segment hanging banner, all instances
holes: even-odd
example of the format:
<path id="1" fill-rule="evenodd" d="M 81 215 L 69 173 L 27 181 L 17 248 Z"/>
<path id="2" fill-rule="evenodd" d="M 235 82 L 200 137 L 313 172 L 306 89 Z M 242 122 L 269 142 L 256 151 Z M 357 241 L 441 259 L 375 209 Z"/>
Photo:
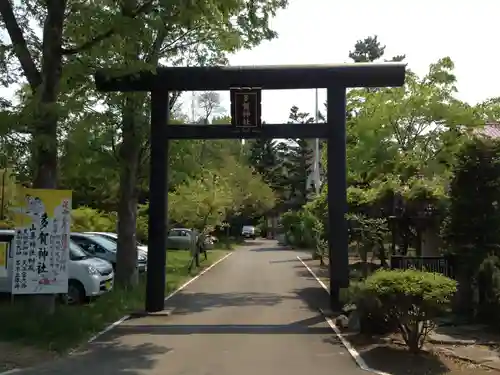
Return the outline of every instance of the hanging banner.
<path id="1" fill-rule="evenodd" d="M 68 190 L 52 190 L 21 188 L 17 197 L 17 205 L 13 210 L 16 234 L 12 246 L 13 265 L 12 270 L 12 294 L 65 294 L 68 290 L 68 266 L 72 192 Z"/>

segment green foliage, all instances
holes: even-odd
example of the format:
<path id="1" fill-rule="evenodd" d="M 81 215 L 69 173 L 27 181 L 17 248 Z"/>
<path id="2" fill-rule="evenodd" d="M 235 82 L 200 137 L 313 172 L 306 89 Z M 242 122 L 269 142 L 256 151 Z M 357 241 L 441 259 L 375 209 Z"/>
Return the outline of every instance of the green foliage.
<path id="1" fill-rule="evenodd" d="M 77 232 L 92 231 L 111 232 L 116 233 L 117 223 L 116 213 L 107 213 L 87 207 L 78 207 L 80 208 L 73 209 L 71 214 L 72 218 L 71 226 L 72 226 L 71 230 Z"/>
<path id="2" fill-rule="evenodd" d="M 351 244 L 355 243 L 360 257 L 367 267 L 368 254 L 372 252 L 377 254 L 383 265 L 386 265 L 385 261 L 387 257 L 386 251 L 384 243 L 389 233 L 387 222 L 386 218 L 370 218 L 365 215 L 355 214 L 348 214 L 347 219 L 349 222 L 349 241 Z M 363 271 L 363 277 L 368 276 L 368 270 L 366 267 Z"/>
<path id="3" fill-rule="evenodd" d="M 349 52 L 349 58 L 356 62 L 373 62 L 382 58 L 385 52 L 386 46 L 381 44 L 378 40 L 378 37 L 375 35 L 367 37 L 363 40 L 358 40 L 354 47 L 354 51 Z M 405 59 L 405 55 L 399 55 L 394 57 L 389 61 L 401 61 Z"/>
<path id="4" fill-rule="evenodd" d="M 6 1 L 0 11 L 3 32 L 0 42 L 0 81 L 10 84 L 19 81 L 27 81 L 30 87 L 23 91 L 18 112 L 24 117 L 22 122 L 15 116 L 7 116 L 10 123 L 24 123 L 25 130 L 32 131 L 29 150 L 17 161 L 18 165 L 30 165 L 26 174 L 33 179 L 34 187 L 55 188 L 59 185 L 66 188 L 81 187 L 75 194 L 75 203 L 109 211 L 116 210 L 120 217 L 121 237 L 133 239 L 128 233 L 136 218 L 134 211 L 127 209 L 127 205 L 148 201 L 144 186 L 148 176 L 143 167 L 148 160 L 150 107 L 150 97 L 145 93 L 96 93 L 90 76 L 98 68 L 113 67 L 112 74 L 134 73 L 141 70 L 155 69 L 160 61 L 168 65 L 206 66 L 227 64 L 227 55 L 242 49 L 252 48 L 263 41 L 275 38 L 277 34 L 269 27 L 270 18 L 287 5 L 286 0 L 273 0 L 205 2 L 195 5 L 189 2 L 171 1 L 146 2 L 140 6 L 133 1 L 121 2 L 105 0 L 101 2 L 51 2 L 43 3 L 33 0 L 20 2 Z M 122 270 L 133 269 L 133 243 L 120 243 L 117 270 L 117 284 L 126 284 L 130 278 Z M 61 184 L 57 182 L 58 158 L 61 154 L 67 162 L 62 168 Z M 87 170 L 86 166 L 97 160 L 96 172 Z M 172 106 L 180 94 L 175 92 L 170 97 Z M 57 149 L 58 141 L 64 145 L 64 153 Z M 142 194 L 134 194 L 138 189 Z"/>
<path id="5" fill-rule="evenodd" d="M 489 323 L 498 327 L 498 317 L 500 313 L 500 258 L 497 256 L 489 256 L 483 260 L 479 268 L 477 276 L 478 296 L 479 296 L 477 316 L 481 321 Z"/>
<path id="6" fill-rule="evenodd" d="M 323 232 L 323 229 L 319 220 L 311 213 L 308 210 L 294 211 L 289 210 L 281 216 L 281 223 L 282 223 L 287 241 L 291 245 L 301 248 L 312 249 L 316 249 L 319 239 L 317 234 Z"/>
<path id="7" fill-rule="evenodd" d="M 203 230 L 207 227 L 214 228 L 223 224 L 230 216 L 244 215 L 248 217 L 261 215 L 273 208 L 275 200 L 273 192 L 269 186 L 262 181 L 260 175 L 254 174 L 251 168 L 240 164 L 232 156 L 227 156 L 223 166 L 215 170 L 207 170 L 202 174 L 178 185 L 173 192 L 169 193 L 169 212 L 171 220 L 176 223 Z"/>
<path id="8" fill-rule="evenodd" d="M 474 139 L 464 145 L 457 157 L 452 179 L 449 185 L 450 205 L 447 217 L 443 225 L 442 234 L 448 251 L 459 255 L 461 269 L 471 277 L 488 254 L 500 255 L 500 207 L 497 200 L 500 195 L 500 141 L 484 139 Z"/>
<path id="9" fill-rule="evenodd" d="M 434 326 L 433 320 L 447 309 L 456 290 L 457 282 L 440 274 L 411 270 L 379 270 L 370 276 L 360 285 L 357 300 L 362 301 L 364 305 L 384 313 L 388 321 L 396 322 L 404 340 L 410 351 L 415 352 L 419 351 L 424 343 L 428 333 Z"/>
<path id="10" fill-rule="evenodd" d="M 146 243 L 148 242 L 148 222 L 149 204 L 139 204 L 137 212 L 136 229 L 136 237 L 139 242 Z"/>

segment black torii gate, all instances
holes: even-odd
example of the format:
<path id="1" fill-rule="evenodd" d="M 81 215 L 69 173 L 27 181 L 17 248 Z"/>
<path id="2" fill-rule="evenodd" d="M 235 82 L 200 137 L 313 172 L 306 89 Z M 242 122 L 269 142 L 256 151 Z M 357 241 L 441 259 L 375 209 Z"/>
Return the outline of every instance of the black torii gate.
<path id="1" fill-rule="evenodd" d="M 340 311 L 339 296 L 340 289 L 349 286 L 348 251 L 348 229 L 345 215 L 347 211 L 346 150 L 346 88 L 363 87 L 396 87 L 404 85 L 405 73 L 405 63 L 356 63 L 340 65 L 273 66 L 186 67 L 158 67 L 155 72 L 147 71 L 126 75 L 107 70 L 97 71 L 95 78 L 97 89 L 106 92 L 128 92 L 139 91 L 151 93 L 150 178 L 149 233 L 149 247 L 146 304 L 146 312 L 157 312 L 164 309 L 168 198 L 168 143 L 170 139 L 236 139 L 259 138 L 322 138 L 327 140 L 328 210 L 328 228 L 330 291 L 330 306 L 333 311 Z M 260 89 L 310 89 L 327 88 L 327 122 L 314 124 L 260 124 Z M 205 91 L 210 90 L 231 90 L 232 108 L 232 125 L 169 125 L 169 92 L 180 91 Z"/>

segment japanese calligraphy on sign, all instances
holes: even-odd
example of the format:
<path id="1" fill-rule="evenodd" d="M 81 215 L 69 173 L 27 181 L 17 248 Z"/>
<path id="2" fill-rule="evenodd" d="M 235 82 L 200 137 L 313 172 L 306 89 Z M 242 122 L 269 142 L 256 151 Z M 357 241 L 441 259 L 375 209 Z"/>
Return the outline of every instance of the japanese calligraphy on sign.
<path id="1" fill-rule="evenodd" d="M 230 89 L 231 99 L 231 113 L 232 125 L 243 128 L 260 128 L 262 123 L 261 122 L 261 90 L 253 88 L 243 88 L 239 89 Z"/>
<path id="2" fill-rule="evenodd" d="M 15 235 L 12 252 L 13 259 L 12 274 L 12 294 L 66 294 L 68 289 L 68 275 L 69 241 L 71 217 L 71 202 L 72 192 L 65 190 L 47 190 L 22 188 L 20 192 L 17 205 L 14 211 L 15 223 Z"/>

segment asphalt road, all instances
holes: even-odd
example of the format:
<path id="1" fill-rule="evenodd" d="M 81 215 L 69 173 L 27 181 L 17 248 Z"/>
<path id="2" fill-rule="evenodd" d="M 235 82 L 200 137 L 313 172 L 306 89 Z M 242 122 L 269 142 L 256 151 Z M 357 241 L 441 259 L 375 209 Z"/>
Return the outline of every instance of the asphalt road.
<path id="1" fill-rule="evenodd" d="M 167 301 L 166 310 L 172 311 L 172 315 L 161 314 L 128 320 L 89 346 L 85 351 L 37 369 L 21 371 L 19 375 L 237 375 L 366 375 L 365 371 L 359 369 L 347 351 L 338 340 L 317 309 L 327 303 L 326 293 L 308 273 L 296 257 L 302 253 L 278 248 L 274 241 L 257 241 L 236 251 L 228 258 L 191 284 L 182 292 Z"/>

